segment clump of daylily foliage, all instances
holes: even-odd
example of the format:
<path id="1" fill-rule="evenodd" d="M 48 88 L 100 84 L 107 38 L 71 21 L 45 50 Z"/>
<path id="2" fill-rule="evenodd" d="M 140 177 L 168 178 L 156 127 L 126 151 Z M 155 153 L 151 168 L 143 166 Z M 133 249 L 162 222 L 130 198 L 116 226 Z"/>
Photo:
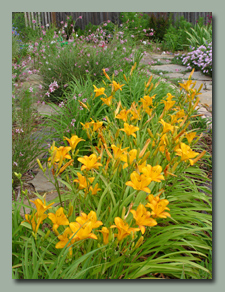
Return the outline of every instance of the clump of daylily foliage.
<path id="1" fill-rule="evenodd" d="M 96 265 L 95 278 L 111 278 L 103 273 L 110 267 L 109 258 L 112 263 L 119 257 L 128 257 L 132 261 L 132 254 L 142 246 L 147 238 L 151 238 L 152 230 L 159 228 L 167 228 L 169 222 L 177 222 L 173 217 L 173 205 L 170 206 L 170 199 L 167 197 L 171 187 L 187 169 L 194 165 L 205 155 L 206 151 L 199 153 L 194 148 L 200 137 L 189 127 L 196 114 L 195 110 L 199 101 L 200 87 L 197 91 L 191 78 L 193 70 L 187 82 L 181 83 L 181 93 L 178 99 L 168 92 L 162 100 L 158 100 L 156 95 L 152 95 L 151 91 L 160 84 L 152 84 L 152 77 L 146 82 L 142 98 L 137 103 L 133 102 L 130 108 L 124 108 L 123 103 L 123 87 L 125 83 L 130 84 L 135 65 L 133 65 L 129 76 L 124 76 L 124 84 L 119 84 L 103 70 L 106 79 L 104 87 L 99 88 L 93 84 L 94 99 L 101 99 L 107 115 L 105 122 L 92 119 L 81 125 L 87 134 L 88 140 L 78 137 L 75 131 L 70 138 L 64 137 L 65 146 L 57 147 L 54 141 L 49 151 L 49 158 L 45 168 L 38 162 L 45 176 L 51 172 L 58 195 L 57 205 L 53 208 L 54 202 L 48 203 L 40 198 L 31 201 L 35 206 L 31 214 L 26 214 L 22 225 L 32 230 L 32 234 L 36 241 L 41 237 L 54 245 L 53 253 L 58 255 L 57 250 L 64 252 L 64 261 L 75 261 L 90 253 L 90 259 L 94 261 L 92 252 L 97 251 L 105 263 L 103 270 Z M 79 156 L 78 143 L 89 149 L 89 155 Z M 62 193 L 58 182 L 66 185 L 67 191 Z M 46 234 L 41 230 L 42 225 L 47 223 L 48 229 Z M 89 105 L 81 103 L 85 111 L 89 111 Z"/>

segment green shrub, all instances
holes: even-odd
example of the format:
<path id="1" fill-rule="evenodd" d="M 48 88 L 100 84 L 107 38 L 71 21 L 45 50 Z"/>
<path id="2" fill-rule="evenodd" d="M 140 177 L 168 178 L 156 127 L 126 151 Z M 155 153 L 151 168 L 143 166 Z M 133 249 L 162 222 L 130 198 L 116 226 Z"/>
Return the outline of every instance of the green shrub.
<path id="1" fill-rule="evenodd" d="M 158 18 L 154 15 L 152 15 L 149 20 L 149 24 L 150 28 L 153 28 L 154 32 L 154 34 L 153 39 L 161 42 L 163 39 L 167 29 L 168 29 L 169 26 L 171 21 L 170 20 L 169 18 L 164 18 L 166 17 L 161 16 Z"/>
<path id="2" fill-rule="evenodd" d="M 189 32 L 191 30 L 192 24 L 186 21 L 183 16 L 181 18 L 176 21 L 174 25 L 170 24 L 169 28 L 166 31 L 166 33 L 162 42 L 162 49 L 165 50 L 170 50 L 173 52 L 186 49 L 189 45 L 187 39 L 187 33 L 185 32 Z"/>

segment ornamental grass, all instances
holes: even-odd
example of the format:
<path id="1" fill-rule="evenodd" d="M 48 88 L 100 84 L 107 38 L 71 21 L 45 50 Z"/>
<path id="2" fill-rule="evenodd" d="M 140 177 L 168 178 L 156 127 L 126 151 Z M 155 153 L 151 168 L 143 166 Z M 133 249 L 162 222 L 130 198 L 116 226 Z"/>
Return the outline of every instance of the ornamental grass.
<path id="1" fill-rule="evenodd" d="M 152 77 L 143 81 L 142 92 L 135 102 L 131 97 L 135 65 L 128 74 L 124 75 L 123 83 L 105 72 L 104 86 L 93 84 L 93 92 L 89 98 L 98 104 L 98 109 L 105 118 L 100 120 L 89 104 L 79 103 L 86 119 L 61 141 L 54 141 L 49 150 L 49 155 L 46 167 L 38 160 L 39 165 L 44 174 L 55 186 L 59 196 L 52 202 L 37 194 L 38 199 L 30 201 L 30 213 L 26 213 L 25 218 L 21 217 L 20 210 L 24 206 L 23 199 L 13 203 L 13 278 L 20 279 L 153 279 L 157 278 L 180 279 L 196 279 L 211 278 L 211 268 L 212 234 L 212 206 L 210 198 L 211 191 L 200 184 L 209 181 L 206 174 L 199 166 L 200 162 L 209 155 L 206 151 L 199 151 L 198 144 L 200 133 L 193 127 L 197 112 L 200 90 L 194 88 L 194 83 L 191 79 L 191 73 L 188 81 L 181 85 L 180 93 L 176 96 L 168 91 L 160 100 L 154 90 L 162 85 L 152 82 Z M 59 182 L 65 186 L 62 194 Z"/>

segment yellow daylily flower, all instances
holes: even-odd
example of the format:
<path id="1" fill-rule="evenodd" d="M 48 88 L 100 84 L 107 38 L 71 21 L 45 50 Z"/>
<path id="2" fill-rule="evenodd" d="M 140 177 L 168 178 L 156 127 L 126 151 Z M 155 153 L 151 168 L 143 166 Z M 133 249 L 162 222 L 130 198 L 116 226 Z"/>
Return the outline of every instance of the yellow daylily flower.
<path id="1" fill-rule="evenodd" d="M 30 200 L 31 202 L 35 204 L 37 211 L 38 216 L 42 216 L 44 212 L 48 210 L 50 208 L 52 208 L 52 206 L 54 203 L 55 202 L 48 204 L 50 205 L 46 205 L 46 203 L 45 199 L 43 203 L 42 200 L 38 199 L 37 199 L 34 201 Z"/>
<path id="2" fill-rule="evenodd" d="M 130 211 L 133 215 L 134 219 L 136 220 L 136 224 L 138 225 L 140 229 L 142 234 L 146 233 L 145 232 L 145 226 L 147 226 L 151 227 L 157 225 L 157 222 L 152 218 L 150 218 L 151 215 L 149 211 L 147 211 L 143 204 L 139 204 L 139 205 L 136 211 L 132 209 Z"/>
<path id="3" fill-rule="evenodd" d="M 102 229 L 97 231 L 100 232 L 101 232 L 103 236 L 103 242 L 105 245 L 108 244 L 109 240 L 109 229 L 105 227 L 102 227 Z"/>
<path id="4" fill-rule="evenodd" d="M 54 213 L 50 213 L 48 214 L 48 218 L 52 221 L 53 225 L 53 229 L 54 231 L 58 229 L 57 228 L 61 225 L 69 225 L 69 221 L 64 213 L 63 208 L 64 207 L 60 207 L 56 212 L 54 215 Z"/>
<path id="5" fill-rule="evenodd" d="M 107 98 L 99 98 L 104 102 L 102 103 L 108 105 L 106 106 L 111 106 L 113 97 L 112 95 Z"/>
<path id="6" fill-rule="evenodd" d="M 70 139 L 66 137 L 64 137 L 64 140 L 67 140 L 69 143 L 72 150 L 75 150 L 76 147 L 79 142 L 84 141 L 85 141 L 84 139 L 80 138 L 76 135 L 73 135 Z"/>
<path id="7" fill-rule="evenodd" d="M 142 168 L 142 172 L 145 176 L 149 178 L 153 181 L 157 182 L 161 182 L 161 180 L 164 180 L 164 176 L 160 174 L 162 173 L 162 167 L 159 165 L 157 165 L 153 167 L 152 166 L 148 164 L 147 166 Z"/>
<path id="8" fill-rule="evenodd" d="M 126 122 L 128 118 L 128 113 L 131 111 L 124 109 L 122 109 L 119 114 L 115 116 L 115 118 L 120 119 L 121 119 L 125 122 Z"/>
<path id="9" fill-rule="evenodd" d="M 133 132 L 135 132 L 139 130 L 139 128 L 132 125 L 126 124 L 128 123 L 124 123 L 124 128 L 120 129 L 120 131 L 124 131 L 128 136 L 132 135 L 135 139 L 136 138 L 136 134 Z"/>
<path id="10" fill-rule="evenodd" d="M 69 159 L 71 159 L 71 156 L 67 153 L 73 148 L 66 146 L 68 147 L 60 146 L 59 148 L 55 147 L 51 150 L 53 150 L 53 156 L 55 151 L 56 151 L 55 157 L 54 158 L 53 163 L 58 162 L 59 162 L 62 156 L 62 160 Z M 48 159 L 51 160 L 51 158 Z"/>
<path id="11" fill-rule="evenodd" d="M 36 233 L 37 233 L 38 230 L 40 225 L 44 220 L 45 219 L 47 218 L 47 214 L 43 214 L 43 212 L 40 216 L 37 211 L 35 214 L 30 214 L 32 215 L 25 214 L 25 220 L 21 222 L 24 223 L 22 222 L 26 222 L 30 224 L 31 224 L 33 232 Z"/>
<path id="12" fill-rule="evenodd" d="M 151 178 L 147 177 L 143 174 L 139 174 L 135 171 L 130 175 L 131 181 L 126 182 L 126 185 L 129 186 L 130 186 L 136 190 L 141 190 L 145 192 L 149 193 L 151 192 L 148 186 L 151 182 Z"/>
<path id="13" fill-rule="evenodd" d="M 181 156 L 181 161 L 185 161 L 192 158 L 196 157 L 199 153 L 197 152 L 192 151 L 192 150 L 189 146 L 184 143 L 180 143 L 180 148 L 178 148 L 174 151 L 176 151 L 176 155 Z"/>
<path id="14" fill-rule="evenodd" d="M 126 85 L 124 84 L 120 85 L 120 84 L 114 81 L 111 82 L 113 83 L 109 85 L 112 85 L 112 91 L 116 92 L 116 91 L 120 89 L 122 92 L 122 86 Z"/>
<path id="15" fill-rule="evenodd" d="M 137 158 L 137 150 L 135 149 L 130 150 L 129 152 L 127 152 L 120 157 L 121 161 L 125 162 L 124 166 L 123 164 L 123 168 L 124 170 L 127 166 L 128 168 L 128 161 L 130 166 L 131 164 L 132 166 L 133 161 Z"/>
<path id="16" fill-rule="evenodd" d="M 192 80 L 189 80 L 183 83 L 180 83 L 178 84 L 188 92 L 190 90 L 190 86 L 193 84 Z"/>
<path id="17" fill-rule="evenodd" d="M 171 217 L 171 215 L 167 212 L 164 211 L 166 210 L 170 210 L 167 206 L 169 203 L 169 201 L 165 199 L 160 200 L 159 196 L 158 194 L 155 198 L 151 193 L 148 197 L 149 204 L 148 202 L 145 207 L 148 207 L 152 209 L 151 216 L 152 214 L 153 218 L 162 218 Z"/>
<path id="18" fill-rule="evenodd" d="M 71 222 L 69 225 L 73 233 L 70 237 L 71 238 L 73 237 L 72 241 L 77 241 L 89 238 L 95 239 L 96 241 L 97 237 L 94 233 L 91 233 L 92 229 L 92 223 L 90 222 L 85 223 L 83 226 L 77 222 Z"/>
<path id="19" fill-rule="evenodd" d="M 174 126 L 170 125 L 172 124 L 167 123 L 162 119 L 158 122 L 161 123 L 163 126 L 163 133 L 166 133 L 170 131 L 173 133 L 174 130 Z"/>
<path id="20" fill-rule="evenodd" d="M 114 145 L 111 145 L 111 147 L 113 151 L 114 160 L 115 158 L 116 160 L 121 158 L 122 154 L 130 147 L 127 147 L 123 149 Z"/>
<path id="21" fill-rule="evenodd" d="M 164 111 L 167 111 L 172 108 L 176 101 L 172 101 L 171 99 L 171 101 L 167 101 L 163 100 L 162 103 L 164 103 L 165 107 L 164 106 Z"/>
<path id="22" fill-rule="evenodd" d="M 87 222 L 91 222 L 92 229 L 97 228 L 102 225 L 104 224 L 100 221 L 97 221 L 97 217 L 96 212 L 92 211 L 90 211 L 90 213 L 88 215 L 82 212 L 80 216 L 76 218 L 76 221 L 81 225 L 85 224 Z"/>
<path id="23" fill-rule="evenodd" d="M 98 191 L 102 190 L 99 188 L 98 187 L 98 183 L 96 183 L 93 189 L 92 185 L 91 187 L 90 185 L 90 190 L 92 194 L 92 195 L 96 195 Z"/>
<path id="24" fill-rule="evenodd" d="M 83 126 L 83 130 L 85 130 L 89 129 L 92 125 L 93 127 L 94 121 L 90 121 L 92 122 L 86 122 L 85 124 L 81 123 L 79 123 Z"/>
<path id="25" fill-rule="evenodd" d="M 189 145 L 192 141 L 196 136 L 196 132 L 192 132 L 190 133 L 186 133 L 185 137 L 187 138 Z"/>
<path id="26" fill-rule="evenodd" d="M 89 155 L 91 156 L 86 156 L 78 158 L 78 161 L 82 163 L 84 165 L 81 167 L 81 171 L 83 171 L 85 169 L 88 171 L 92 169 L 98 169 L 100 165 L 101 166 L 103 165 L 97 161 L 101 158 L 99 157 L 98 157 L 94 154 Z"/>
<path id="27" fill-rule="evenodd" d="M 71 235 L 72 235 L 72 231 L 71 231 L 70 227 L 68 227 L 64 230 L 63 234 L 58 236 L 59 241 L 60 240 L 55 246 L 55 248 L 60 249 L 65 248 L 63 247 L 67 246 L 65 245 L 70 246 L 75 242 L 75 239 L 73 239 L 68 243 L 68 242 Z M 72 246 L 69 250 L 70 255 L 72 255 Z M 67 245 L 67 244 L 67 243 L 69 244 Z"/>
<path id="28" fill-rule="evenodd" d="M 85 189 L 89 188 L 88 187 L 88 183 L 85 176 L 83 176 L 79 173 L 77 173 L 78 179 L 76 179 L 73 181 L 79 184 L 79 188 L 80 190 Z M 91 184 L 94 181 L 95 177 L 92 177 L 88 178 L 88 180 Z"/>
<path id="29" fill-rule="evenodd" d="M 129 227 L 128 223 L 127 223 L 119 217 L 117 217 L 114 219 L 115 225 L 110 226 L 110 228 L 117 228 L 118 230 L 118 234 L 115 234 L 119 242 L 120 241 L 124 239 L 124 238 L 131 234 L 131 232 L 135 232 L 141 230 L 138 228 L 129 228 Z"/>
<path id="30" fill-rule="evenodd" d="M 156 94 L 152 96 L 151 97 L 147 95 L 146 95 L 142 98 L 140 100 L 141 104 L 142 102 L 143 109 L 149 108 L 148 107 L 153 105 L 152 100 L 155 98 Z"/>
<path id="31" fill-rule="evenodd" d="M 166 99 L 167 101 L 171 101 L 173 97 L 176 97 L 174 96 L 173 96 L 169 93 L 167 93 L 167 98 Z"/>
<path id="32" fill-rule="evenodd" d="M 100 121 L 94 122 L 94 120 L 90 119 L 92 120 L 93 130 L 94 131 L 96 131 L 102 127 L 103 123 L 104 122 L 98 122 Z"/>
<path id="33" fill-rule="evenodd" d="M 95 97 L 97 97 L 101 95 L 105 95 L 106 96 L 105 92 L 104 94 L 105 88 L 98 88 L 94 85 L 92 86 L 96 89 L 94 89 L 95 95 Z"/>

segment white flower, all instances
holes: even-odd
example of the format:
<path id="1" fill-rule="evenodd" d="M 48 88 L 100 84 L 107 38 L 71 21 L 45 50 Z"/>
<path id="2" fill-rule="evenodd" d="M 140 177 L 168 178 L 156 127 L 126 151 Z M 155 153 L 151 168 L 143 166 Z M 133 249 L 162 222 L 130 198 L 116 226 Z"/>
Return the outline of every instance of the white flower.
<path id="1" fill-rule="evenodd" d="M 146 45 L 146 41 L 141 42 L 145 45 Z"/>
<path id="2" fill-rule="evenodd" d="M 161 72 L 158 74 L 163 75 L 163 73 Z"/>
<path id="3" fill-rule="evenodd" d="M 51 41 L 51 44 L 55 43 L 55 41 Z"/>

